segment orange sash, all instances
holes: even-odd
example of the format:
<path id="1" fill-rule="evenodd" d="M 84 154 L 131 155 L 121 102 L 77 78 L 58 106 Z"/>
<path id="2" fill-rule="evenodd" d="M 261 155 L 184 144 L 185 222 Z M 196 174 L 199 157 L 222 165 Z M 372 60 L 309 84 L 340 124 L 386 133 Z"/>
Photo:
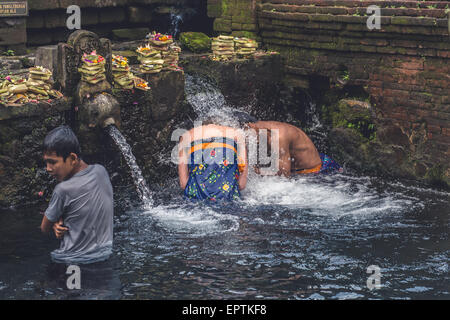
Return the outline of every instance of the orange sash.
<path id="1" fill-rule="evenodd" d="M 322 164 L 321 162 L 320 164 L 313 168 L 309 169 L 303 169 L 295 170 L 295 173 L 300 174 L 302 174 L 317 173 L 321 170 Z"/>

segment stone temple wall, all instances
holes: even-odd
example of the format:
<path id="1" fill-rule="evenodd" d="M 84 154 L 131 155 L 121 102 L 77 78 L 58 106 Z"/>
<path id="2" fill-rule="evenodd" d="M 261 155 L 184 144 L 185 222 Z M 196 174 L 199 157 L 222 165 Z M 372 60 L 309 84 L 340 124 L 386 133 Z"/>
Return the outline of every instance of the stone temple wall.
<path id="1" fill-rule="evenodd" d="M 66 21 L 70 15 L 65 12 L 70 5 L 78 5 L 81 10 L 81 29 L 92 31 L 103 37 L 120 40 L 141 39 L 150 31 L 167 32 L 171 25 L 170 13 L 178 14 L 183 13 L 185 22 L 189 24 L 189 28 L 199 28 L 195 24 L 202 24 L 207 29 L 206 7 L 203 0 L 44 0 L 28 0 L 29 10 L 29 16 L 26 20 L 27 38 L 27 46 L 53 44 L 66 41 L 68 36 L 73 30 L 67 30 Z M 200 17 L 205 17 L 203 21 Z"/>
<path id="2" fill-rule="evenodd" d="M 387 172 L 400 171 L 401 175 L 421 178 L 438 176 L 448 182 L 450 175 L 448 160 L 450 156 L 450 58 L 449 12 L 450 1 L 290 0 L 208 0 L 208 14 L 215 18 L 214 29 L 224 34 L 240 35 L 251 32 L 260 40 L 263 47 L 280 52 L 285 59 L 285 70 L 292 84 L 308 89 L 313 93 L 318 90 L 313 80 L 319 78 L 331 88 L 359 88 L 371 105 L 376 116 L 378 139 L 382 143 L 391 145 L 390 155 L 393 160 L 379 165 Z M 371 4 L 381 7 L 381 29 L 370 30 L 366 23 L 371 14 L 366 11 Z M 367 145 L 363 149 L 353 150 L 360 153 L 360 162 L 377 162 L 376 156 Z M 349 141 L 333 141 L 345 144 Z"/>

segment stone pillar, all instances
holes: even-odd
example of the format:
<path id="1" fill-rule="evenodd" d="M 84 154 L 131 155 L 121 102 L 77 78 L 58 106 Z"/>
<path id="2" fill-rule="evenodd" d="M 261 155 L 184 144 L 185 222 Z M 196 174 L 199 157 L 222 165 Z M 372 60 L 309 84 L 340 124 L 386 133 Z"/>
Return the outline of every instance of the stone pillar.
<path id="1" fill-rule="evenodd" d="M 56 79 L 58 72 L 57 73 L 58 57 L 58 49 L 57 45 L 48 45 L 50 46 L 46 46 L 38 47 L 36 51 L 36 56 L 35 65 L 44 67 L 52 71 L 53 73 L 53 78 Z"/>

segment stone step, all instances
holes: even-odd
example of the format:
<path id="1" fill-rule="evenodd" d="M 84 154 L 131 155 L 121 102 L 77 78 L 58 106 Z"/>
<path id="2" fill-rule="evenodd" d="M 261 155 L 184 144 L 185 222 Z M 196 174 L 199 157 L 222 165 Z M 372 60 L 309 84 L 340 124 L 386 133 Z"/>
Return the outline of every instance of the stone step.
<path id="1" fill-rule="evenodd" d="M 341 15 L 349 15 L 368 16 L 367 7 L 361 6 L 362 7 L 317 6 L 298 5 L 278 4 L 267 3 L 259 5 L 259 9 L 262 11 L 294 13 L 322 14 Z M 423 17 L 446 18 L 447 14 L 444 9 L 414 8 L 398 7 L 394 8 L 389 7 L 385 8 L 381 8 L 381 16 L 400 16 Z"/>
<path id="2" fill-rule="evenodd" d="M 310 44 L 323 42 L 328 46 L 333 45 L 337 47 L 344 47 L 348 45 L 361 46 L 360 51 L 376 51 L 376 47 L 387 47 L 406 48 L 398 51 L 407 52 L 407 49 L 419 49 L 423 48 L 440 50 L 445 51 L 450 51 L 450 43 L 433 41 L 429 39 L 431 41 L 426 41 L 422 39 L 419 44 L 418 41 L 409 39 L 409 37 L 388 39 L 382 36 L 378 38 L 352 37 L 348 35 L 344 37 L 340 37 L 337 35 L 328 35 L 318 34 L 317 32 L 299 33 L 288 33 L 283 30 L 278 31 L 263 31 L 262 35 L 265 40 L 266 41 L 271 39 L 290 40 L 296 41 L 300 46 L 300 43 L 305 42 Z"/>
<path id="3" fill-rule="evenodd" d="M 328 14 L 319 14 L 297 13 L 299 12 L 291 13 L 276 12 L 266 11 L 262 11 L 260 14 L 260 18 L 266 18 L 274 20 L 288 20 L 308 22 L 346 23 L 362 24 L 362 28 L 366 28 L 367 16 L 332 15 Z M 431 18 L 423 17 L 396 16 L 392 17 L 387 17 L 381 16 L 381 23 L 383 26 L 390 25 L 416 26 L 426 27 L 434 29 L 433 32 L 425 32 L 425 34 L 435 34 L 448 35 L 448 19 Z"/>
<path id="4" fill-rule="evenodd" d="M 371 5 L 376 5 L 382 8 L 402 7 L 411 8 L 428 8 L 445 9 L 448 4 L 448 1 L 407 1 L 409 0 L 401 1 L 396 0 L 386 1 L 362 0 L 263 0 L 262 3 L 299 5 L 300 6 L 320 6 L 347 7 L 367 7 Z"/>

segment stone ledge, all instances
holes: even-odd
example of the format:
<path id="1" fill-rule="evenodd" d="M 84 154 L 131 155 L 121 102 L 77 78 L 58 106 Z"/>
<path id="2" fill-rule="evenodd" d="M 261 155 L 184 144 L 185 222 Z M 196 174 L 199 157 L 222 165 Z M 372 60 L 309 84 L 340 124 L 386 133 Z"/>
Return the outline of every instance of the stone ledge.
<path id="1" fill-rule="evenodd" d="M 293 21 L 298 21 L 309 22 L 313 21 L 324 22 L 343 22 L 351 24 L 359 24 L 362 28 L 367 29 L 366 23 L 369 16 L 340 15 L 324 14 L 294 13 L 286 13 L 266 11 L 262 11 L 260 14 L 260 18 L 268 18 L 273 20 L 286 21 L 284 20 Z M 381 21 L 382 30 L 387 25 L 394 25 L 417 26 L 431 27 L 431 29 L 442 29 L 442 34 L 448 34 L 447 25 L 448 27 L 448 21 L 446 18 L 442 19 L 435 18 L 402 16 L 388 17 L 382 16 L 380 21 Z"/>
<path id="2" fill-rule="evenodd" d="M 446 1 L 411 1 L 407 0 L 403 1 L 394 0 L 388 1 L 364 0 L 289 0 L 288 2 L 293 5 L 314 6 L 329 6 L 352 7 L 367 7 L 371 5 L 377 5 L 380 7 L 393 7 L 420 8 L 426 8 L 431 5 L 439 9 L 445 9 Z M 286 4 L 287 0 L 270 0 L 270 3 L 275 4 Z"/>
<path id="3" fill-rule="evenodd" d="M 263 11 L 286 13 L 295 13 L 318 14 L 344 15 L 369 16 L 366 6 L 361 6 L 357 8 L 353 7 L 320 6 L 314 6 L 286 4 L 281 4 L 266 3 L 258 5 L 258 10 Z M 378 4 L 380 7 L 382 16 L 399 16 L 420 17 L 445 18 L 446 16 L 445 9 L 413 8 L 399 7 L 395 8 L 387 7 L 382 7 Z"/>
<path id="4" fill-rule="evenodd" d="M 35 10 L 39 11 L 44 10 L 65 9 L 71 5 L 77 5 L 81 8 L 100 8 L 109 7 L 126 6 L 129 4 L 129 0 L 44 0 L 28 0 L 29 11 Z M 155 2 L 153 1 L 146 1 L 149 2 Z"/>
<path id="5" fill-rule="evenodd" d="M 64 111 L 70 110 L 71 106 L 71 98 L 62 97 L 64 98 L 50 100 L 52 102 L 46 102 L 42 101 L 37 103 L 15 104 L 11 104 L 5 105 L 0 102 L 0 121 L 10 119 L 28 117 L 37 116 L 49 111 L 49 110 Z"/>

